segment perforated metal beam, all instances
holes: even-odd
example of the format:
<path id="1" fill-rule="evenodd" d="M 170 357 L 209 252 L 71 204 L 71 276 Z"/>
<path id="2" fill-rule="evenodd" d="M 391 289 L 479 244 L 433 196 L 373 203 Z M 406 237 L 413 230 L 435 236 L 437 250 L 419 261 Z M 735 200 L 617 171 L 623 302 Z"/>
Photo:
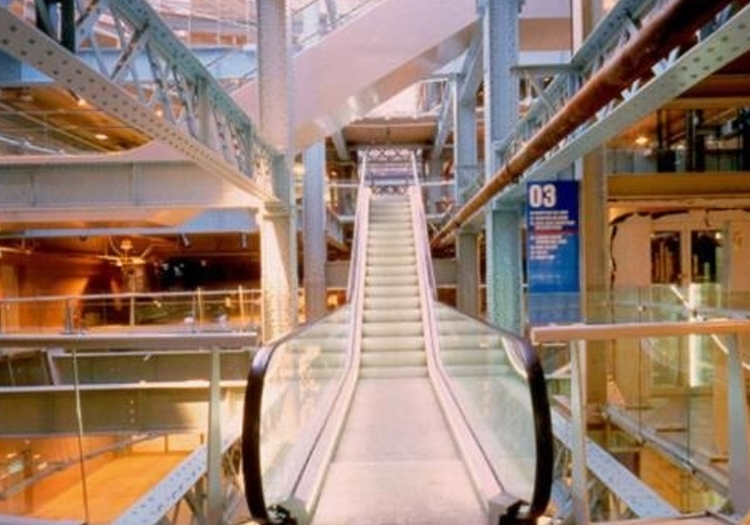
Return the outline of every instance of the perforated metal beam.
<path id="1" fill-rule="evenodd" d="M 652 517 L 668 518 L 678 516 L 680 513 L 646 485 L 593 441 L 586 439 L 586 465 L 589 471 L 639 517 L 643 518 Z M 558 412 L 553 410 L 552 415 L 554 434 L 563 446 L 569 449 L 573 446 L 571 424 Z"/>
<path id="2" fill-rule="evenodd" d="M 567 162 L 555 164 L 557 171 L 566 167 L 574 160 L 603 142 L 608 136 L 601 133 L 590 135 L 597 124 L 605 123 L 613 135 L 630 123 L 674 98 L 750 49 L 750 41 L 747 37 L 748 7 L 744 8 L 711 35 L 676 60 L 671 56 L 660 62 L 656 62 L 681 42 L 678 32 L 670 32 L 670 26 L 680 27 L 684 34 L 689 25 L 681 10 L 689 11 L 693 30 L 703 24 L 709 16 L 715 14 L 731 2 L 725 1 L 709 5 L 676 0 L 635 38 L 626 41 L 626 45 L 616 57 L 599 65 L 591 84 L 578 91 L 569 99 L 565 93 L 556 93 L 555 105 L 550 105 L 551 96 L 535 104 L 535 108 L 544 107 L 548 121 L 530 123 L 529 119 L 543 120 L 539 111 L 530 111 L 531 115 L 503 145 L 498 145 L 496 150 L 509 158 L 502 167 L 474 197 L 452 217 L 433 239 L 433 245 L 440 245 L 453 229 L 466 222 L 493 198 L 508 187 L 517 183 L 540 165 L 550 171 L 552 158 L 565 150 Z M 644 85 L 636 81 L 647 72 L 647 65 L 654 70 L 656 77 Z M 624 75 L 620 72 L 610 79 L 610 74 L 623 64 L 627 65 L 632 76 Z M 667 75 L 671 81 L 659 84 L 664 91 L 655 94 L 654 86 Z M 579 148 L 571 156 L 570 143 L 578 141 Z M 657 37 L 661 47 L 649 47 L 649 43 Z M 651 91 L 651 98 L 643 96 L 648 87 Z M 620 109 L 627 104 L 629 109 L 625 113 Z M 597 120 L 592 125 L 589 120 L 595 116 Z M 611 115 L 616 112 L 619 118 L 615 120 Z M 582 136 L 587 138 L 583 147 Z M 620 98 L 622 89 L 626 94 Z M 554 88 L 559 90 L 560 82 Z M 586 112 L 580 104 L 585 104 Z"/>
<path id="3" fill-rule="evenodd" d="M 157 384 L 81 385 L 77 389 L 72 385 L 49 387 L 16 387 L 0 389 L 0 410 L 4 414 L 0 437 L 24 437 L 62 435 L 75 435 L 79 429 L 76 414 L 76 400 L 79 398 L 86 434 L 128 434 L 144 432 L 204 432 L 207 426 L 209 390 L 208 381 L 187 381 Z M 222 386 L 225 396 L 224 402 L 227 413 L 238 413 L 242 403 L 245 385 L 244 381 L 224 382 Z"/>
<path id="4" fill-rule="evenodd" d="M 155 225 L 176 225 L 184 222 L 204 209 L 246 208 L 253 196 L 223 180 L 218 180 L 192 162 L 150 163 L 123 162 L 102 164 L 83 161 L 76 164 L 41 165 L 9 165 L 2 168 L 3 189 L 0 193 L 0 209 L 3 219 L 5 233 L 13 229 L 13 223 L 26 224 L 50 224 L 54 222 L 79 226 L 87 222 L 112 224 L 118 220 L 128 221 L 132 224 L 138 221 Z"/>
<path id="5" fill-rule="evenodd" d="M 85 62 L 40 31 L 11 13 L 8 9 L 0 7 L 0 49 L 37 69 L 97 107 L 183 153 L 210 173 L 222 177 L 255 197 L 255 208 L 262 202 L 278 202 L 270 190 L 270 176 L 278 153 L 265 145 L 255 136 L 249 120 L 239 108 L 230 104 L 231 100 L 203 67 L 173 35 L 151 10 L 138 2 L 119 2 L 119 8 L 140 21 L 142 31 L 155 40 L 156 47 L 172 58 L 167 63 L 173 76 L 178 72 L 186 74 L 176 83 L 184 85 L 189 77 L 194 88 L 203 90 L 181 98 L 162 93 L 160 101 L 162 112 L 158 112 L 103 73 L 88 66 Z M 193 100 L 195 96 L 203 97 L 212 103 L 218 135 L 223 135 L 234 144 L 231 148 L 224 143 L 219 146 L 224 156 L 206 146 L 189 133 L 192 129 L 188 125 L 187 132 L 177 126 L 177 113 L 172 123 L 164 117 L 174 102 Z M 195 116 L 189 107 L 181 118 Z"/>
<path id="6" fill-rule="evenodd" d="M 112 521 L 109 525 L 147 525 L 172 523 L 170 511 L 194 491 L 199 487 L 207 473 L 207 463 L 208 449 L 207 445 L 202 445 L 197 448 L 150 491 L 133 504 L 128 510 Z M 239 424 L 236 428 L 231 428 L 222 439 L 221 452 L 224 456 L 224 464 L 232 467 L 232 454 L 240 439 Z M 228 493 L 240 494 L 238 478 L 239 474 L 232 468 L 225 467 L 222 472 L 226 479 L 224 483 Z M 202 505 L 189 505 L 197 523 L 206 523 Z M 233 510 L 227 493 L 225 504 L 227 511 Z M 231 523 L 233 517 L 229 515 L 220 523 Z"/>

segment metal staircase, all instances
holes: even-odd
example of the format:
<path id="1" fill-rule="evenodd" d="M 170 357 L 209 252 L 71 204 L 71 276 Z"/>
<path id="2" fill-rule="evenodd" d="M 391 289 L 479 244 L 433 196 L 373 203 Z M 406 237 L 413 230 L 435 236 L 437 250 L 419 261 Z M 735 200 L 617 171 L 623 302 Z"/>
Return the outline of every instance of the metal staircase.
<path id="1" fill-rule="evenodd" d="M 427 375 L 425 350 L 413 227 L 409 200 L 406 195 L 375 195 L 371 199 L 366 262 L 362 332 L 362 355 L 360 369 L 360 377 L 422 377 Z"/>

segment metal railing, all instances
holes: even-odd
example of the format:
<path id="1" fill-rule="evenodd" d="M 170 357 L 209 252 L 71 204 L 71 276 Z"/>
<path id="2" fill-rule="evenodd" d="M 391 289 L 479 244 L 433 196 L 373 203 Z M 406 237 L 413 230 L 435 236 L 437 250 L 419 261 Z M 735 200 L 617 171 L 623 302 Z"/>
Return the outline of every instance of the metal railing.
<path id="1" fill-rule="evenodd" d="M 254 335 L 246 332 L 198 333 L 142 333 L 111 331 L 104 333 L 0 334 L 0 354 L 8 362 L 19 350 L 45 348 L 57 358 L 65 358 L 71 369 L 71 375 L 44 385 L 26 384 L 0 388 L 0 447 L 5 451 L 0 466 L 0 523 L 4 514 L 12 514 L 11 523 L 31 516 L 50 519 L 63 517 L 87 523 L 150 524 L 174 522 L 187 511 L 195 520 L 218 523 L 216 516 L 225 512 L 223 521 L 232 522 L 243 512 L 236 505 L 240 477 L 231 458 L 236 455 L 244 381 L 226 379 L 226 356 L 244 355 L 245 367 L 256 346 Z M 148 374 L 136 377 L 124 377 L 118 373 L 127 367 L 127 361 L 144 362 L 166 355 L 189 356 L 200 366 L 187 369 L 201 373 L 197 377 L 182 369 L 183 377 L 165 379 Z M 127 485 L 133 496 L 112 498 L 112 486 Z M 161 481 L 135 472 L 139 468 L 161 473 Z M 107 367 L 92 367 L 94 357 L 111 359 Z M 97 482 L 93 471 L 107 472 L 107 483 Z"/>
<path id="2" fill-rule="evenodd" d="M 260 290 L 239 287 L 232 289 L 171 292 L 66 295 L 7 298 L 0 299 L 0 334 L 32 332 L 74 333 L 129 329 L 142 331 L 184 333 L 215 332 L 258 332 L 261 316 Z"/>
<path id="3" fill-rule="evenodd" d="M 588 381 L 606 381 L 607 399 L 600 409 L 612 426 L 622 431 L 622 436 L 614 446 L 622 448 L 623 442 L 632 442 L 632 449 L 640 452 L 649 447 L 655 449 L 689 480 L 693 491 L 701 484 L 700 492 L 714 494 L 725 501 L 716 505 L 735 515 L 745 515 L 750 508 L 750 450 L 748 440 L 747 395 L 742 348 L 747 345 L 750 320 L 700 319 L 687 320 L 650 322 L 632 321 L 627 323 L 538 327 L 532 329 L 532 339 L 539 345 L 561 343 L 568 346 L 570 373 L 569 412 L 571 420 L 572 488 L 573 514 L 578 523 L 587 523 L 591 517 L 590 481 L 595 467 L 589 463 L 587 432 Z M 666 486 L 666 493 L 687 496 L 687 500 L 671 502 L 684 512 L 706 511 L 706 508 L 692 508 L 696 499 L 685 493 L 685 478 L 681 477 L 673 486 Z M 607 378 L 592 378 L 586 374 L 586 362 L 610 363 Z M 624 479 L 603 481 L 613 494 L 627 500 L 630 486 Z M 665 491 L 665 478 L 660 484 L 660 490 Z M 630 501 L 636 506 L 644 502 Z M 591 344 L 600 341 L 607 345 Z"/>

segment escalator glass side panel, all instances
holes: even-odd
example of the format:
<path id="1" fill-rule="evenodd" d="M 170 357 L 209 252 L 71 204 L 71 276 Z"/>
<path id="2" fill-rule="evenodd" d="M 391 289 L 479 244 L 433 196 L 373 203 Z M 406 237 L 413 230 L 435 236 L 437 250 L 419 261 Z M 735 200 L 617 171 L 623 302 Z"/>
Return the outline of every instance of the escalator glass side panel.
<path id="1" fill-rule="evenodd" d="M 505 492 L 527 503 L 529 515 L 540 515 L 547 506 L 552 478 L 553 444 L 548 398 L 541 366 L 527 343 L 523 339 L 465 315 L 450 307 L 435 302 L 435 309 L 440 363 L 449 380 L 453 394 L 466 419 Z"/>
<path id="2" fill-rule="evenodd" d="M 266 518 L 266 509 L 271 506 L 284 505 L 290 499 L 334 403 L 342 379 L 346 371 L 349 336 L 350 306 L 346 305 L 324 318 L 295 332 L 289 336 L 261 349 L 254 360 L 248 380 L 243 431 L 243 465 L 248 503 L 254 518 Z"/>

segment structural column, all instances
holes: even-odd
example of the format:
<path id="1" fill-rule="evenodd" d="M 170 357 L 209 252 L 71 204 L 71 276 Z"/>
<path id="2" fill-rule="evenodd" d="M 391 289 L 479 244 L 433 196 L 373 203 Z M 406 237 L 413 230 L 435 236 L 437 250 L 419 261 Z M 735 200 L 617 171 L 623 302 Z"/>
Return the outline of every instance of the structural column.
<path id="1" fill-rule="evenodd" d="M 485 178 L 491 178 L 501 166 L 495 146 L 501 140 L 514 128 L 518 118 L 519 91 L 518 80 L 511 70 L 518 62 L 518 24 L 520 5 L 519 0 L 510 0 L 499 2 L 487 1 L 483 17 L 485 88 Z M 522 250 L 520 231 L 521 209 L 499 209 L 496 201 L 486 214 L 487 261 L 487 316 L 490 321 L 504 328 L 518 333 L 522 332 L 522 271 L 520 262 Z"/>
<path id="2" fill-rule="evenodd" d="M 303 192 L 302 201 L 303 245 L 304 305 L 306 322 L 321 317 L 326 313 L 326 294 L 325 265 L 327 257 L 326 242 L 325 177 L 326 170 L 325 142 L 320 142 L 313 145 L 303 153 Z M 320 5 L 309 5 L 303 13 L 301 41 L 307 40 L 320 31 L 320 16 L 322 9 Z M 327 4 L 327 8 L 334 8 L 335 14 L 335 7 Z"/>
<path id="3" fill-rule="evenodd" d="M 306 317 L 308 321 L 323 316 L 326 311 L 326 290 L 325 265 L 327 257 L 325 233 L 326 217 L 324 196 L 325 166 L 325 144 L 320 142 L 307 149 L 303 155 L 304 166 L 303 227 L 304 259 L 303 259 L 305 303 Z"/>
<path id="4" fill-rule="evenodd" d="M 9 264 L 3 264 L 0 260 L 0 298 L 20 297 L 19 283 L 18 266 Z M 6 304 L 0 312 L 0 333 L 19 328 L 20 322 L 19 304 Z M 0 252 L 0 259 L 2 256 L 2 252 Z"/>
<path id="5" fill-rule="evenodd" d="M 584 320 L 588 322 L 601 321 L 592 317 L 597 310 L 603 296 L 609 290 L 608 267 L 609 244 L 608 240 L 606 176 L 604 172 L 604 152 L 601 148 L 586 156 L 579 164 L 583 169 L 580 187 L 581 194 L 579 199 L 580 205 L 582 265 L 582 308 Z M 588 403 L 594 410 L 607 401 L 607 378 L 611 373 L 606 357 L 606 344 L 600 341 L 590 343 L 586 366 Z"/>
<path id="6" fill-rule="evenodd" d="M 599 148 L 586 156 L 576 164 L 577 177 L 581 180 L 580 189 L 580 206 L 582 310 L 584 321 L 592 322 L 596 320 L 590 318 L 594 311 L 597 299 L 609 289 L 608 257 L 609 249 L 608 235 L 606 178 L 603 148 Z M 606 346 L 605 342 L 591 342 L 589 346 L 586 365 L 586 387 L 588 408 L 589 412 L 596 412 L 598 406 L 606 402 L 607 392 L 607 378 L 614 374 L 608 363 Z M 581 2 L 573 2 L 573 38 L 576 49 L 583 43 L 588 35 L 606 13 L 605 0 L 585 0 Z"/>
<path id="7" fill-rule="evenodd" d="M 461 228 L 457 231 L 456 238 L 457 271 L 456 282 L 456 305 L 458 310 L 469 315 L 479 317 L 479 271 L 479 248 L 478 243 L 479 233 L 477 229 L 469 226 Z"/>
<path id="8" fill-rule="evenodd" d="M 258 61 L 260 130 L 265 139 L 283 154 L 283 158 L 272 160 L 272 183 L 274 193 L 281 204 L 268 204 L 259 214 L 261 241 L 262 327 L 264 340 L 273 339 L 287 332 L 295 326 L 297 321 L 297 296 L 298 290 L 295 197 L 291 177 L 291 168 L 293 157 L 293 144 L 291 126 L 291 69 L 289 20 L 286 0 L 258 0 Z"/>
<path id="9" fill-rule="evenodd" d="M 477 142 L 476 91 L 468 91 L 464 100 L 460 95 L 464 90 L 466 79 L 462 74 L 455 82 L 454 111 L 455 130 L 454 137 L 455 183 L 456 206 L 462 206 L 468 199 L 471 189 L 479 186 L 480 173 L 478 163 Z M 470 315 L 479 316 L 479 290 L 480 286 L 479 267 L 479 229 L 472 226 L 464 226 L 457 231 L 456 238 L 457 269 L 456 290 L 456 305 L 459 310 Z"/>
<path id="10" fill-rule="evenodd" d="M 524 216 L 520 208 L 515 206 L 504 208 L 497 205 L 487 216 L 487 231 L 493 234 L 487 236 L 486 243 L 488 275 L 487 290 L 488 308 L 492 308 L 492 312 L 488 311 L 488 319 L 506 329 L 519 333 L 524 330 L 522 291 L 522 253 L 521 248 L 522 238 L 521 233 Z M 513 302 L 511 305 L 502 305 L 503 298 Z"/>
<path id="11" fill-rule="evenodd" d="M 278 204 L 266 204 L 259 214 L 261 262 L 262 316 L 262 331 L 263 341 L 269 341 L 289 332 L 297 323 L 297 293 L 296 252 L 291 254 L 291 250 L 296 250 L 296 230 L 290 222 L 288 209 Z M 295 261 L 295 266 L 291 266 L 289 261 Z"/>

